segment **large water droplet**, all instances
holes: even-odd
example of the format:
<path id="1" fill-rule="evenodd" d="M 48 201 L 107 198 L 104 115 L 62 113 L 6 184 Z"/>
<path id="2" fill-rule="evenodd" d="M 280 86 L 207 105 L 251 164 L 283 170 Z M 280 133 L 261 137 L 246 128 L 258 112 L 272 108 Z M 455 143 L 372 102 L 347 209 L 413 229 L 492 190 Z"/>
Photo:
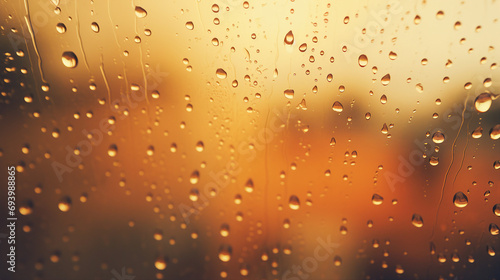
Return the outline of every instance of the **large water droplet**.
<path id="1" fill-rule="evenodd" d="M 111 144 L 113 145 L 110 145 L 107 152 L 110 157 L 115 157 L 117 155 L 117 151 L 118 149 L 116 145 L 115 144 Z"/>
<path id="2" fill-rule="evenodd" d="M 287 45 L 292 45 L 294 42 L 294 36 L 292 31 L 291 30 L 285 35 L 284 42 Z"/>
<path id="3" fill-rule="evenodd" d="M 253 179 L 248 179 L 248 180 L 245 185 L 245 191 L 249 193 L 253 192 L 254 188 L 254 184 L 252 180 Z"/>
<path id="4" fill-rule="evenodd" d="M 475 102 L 475 109 L 479 112 L 484 112 L 488 111 L 491 106 L 492 102 L 492 98 L 490 93 L 488 93 L 484 92 L 486 93 L 481 93 L 480 95 L 476 97 Z"/>
<path id="5" fill-rule="evenodd" d="M 390 78 L 391 80 L 390 74 L 386 74 L 386 75 L 382 77 L 381 82 L 384 86 L 387 86 L 390 82 Z"/>
<path id="6" fill-rule="evenodd" d="M 455 206 L 461 208 L 466 207 L 468 203 L 468 199 L 466 195 L 462 192 L 461 193 L 460 191 L 456 193 L 453 198 L 453 202 Z"/>
<path id="7" fill-rule="evenodd" d="M 71 206 L 71 200 L 68 196 L 64 196 L 59 202 L 58 205 L 59 210 L 63 212 L 68 212 L 70 210 Z"/>
<path id="8" fill-rule="evenodd" d="M 364 67 L 368 64 L 368 59 L 366 55 L 362 54 L 361 54 L 358 59 L 358 62 L 359 66 Z"/>
<path id="9" fill-rule="evenodd" d="M 423 227 L 423 220 L 421 216 L 417 214 L 413 214 L 412 219 L 412 224 L 416 227 L 421 228 L 419 227 Z"/>
<path id="10" fill-rule="evenodd" d="M 229 245 L 222 245 L 219 250 L 219 254 L 218 255 L 219 259 L 223 262 L 227 262 L 231 259 L 232 251 L 232 247 Z"/>
<path id="11" fill-rule="evenodd" d="M 143 18 L 147 16 L 147 14 L 146 10 L 139 6 L 136 6 L 135 9 L 135 13 L 138 18 Z"/>
<path id="12" fill-rule="evenodd" d="M 500 230 L 496 224 L 492 223 L 489 226 L 489 230 L 490 234 L 496 236 L 494 235 L 499 235 L 500 231 Z"/>
<path id="13" fill-rule="evenodd" d="M 298 210 L 300 207 L 300 202 L 298 197 L 294 195 L 291 195 L 289 199 L 289 207 L 293 210 Z"/>
<path id="14" fill-rule="evenodd" d="M 445 135 L 440 131 L 438 131 L 434 133 L 432 137 L 433 142 L 439 144 L 439 143 L 443 143 L 445 139 Z"/>
<path id="15" fill-rule="evenodd" d="M 218 68 L 216 71 L 216 76 L 220 79 L 225 79 L 227 77 L 227 73 L 221 68 Z"/>
<path id="16" fill-rule="evenodd" d="M 294 90 L 292 89 L 286 89 L 284 92 L 284 96 L 289 99 L 293 99 L 294 95 Z"/>
<path id="17" fill-rule="evenodd" d="M 343 106 L 339 101 L 335 101 L 333 105 L 332 106 L 332 110 L 336 112 L 342 112 L 343 110 Z"/>
<path id="18" fill-rule="evenodd" d="M 372 203 L 375 205 L 381 205 L 383 202 L 383 197 L 377 194 L 374 194 L 372 197 Z"/>
<path id="19" fill-rule="evenodd" d="M 496 140 L 500 138 L 500 124 L 498 124 L 494 126 L 490 131 L 490 138 L 494 140 Z"/>
<path id="20" fill-rule="evenodd" d="M 164 270 L 166 268 L 167 264 L 164 258 L 162 257 L 158 257 L 155 261 L 155 263 L 154 264 L 156 269 L 160 270 Z"/>
<path id="21" fill-rule="evenodd" d="M 69 68 L 74 68 L 77 66 L 78 62 L 77 56 L 72 52 L 71 51 L 67 51 L 62 54 L 62 61 L 63 65 Z"/>

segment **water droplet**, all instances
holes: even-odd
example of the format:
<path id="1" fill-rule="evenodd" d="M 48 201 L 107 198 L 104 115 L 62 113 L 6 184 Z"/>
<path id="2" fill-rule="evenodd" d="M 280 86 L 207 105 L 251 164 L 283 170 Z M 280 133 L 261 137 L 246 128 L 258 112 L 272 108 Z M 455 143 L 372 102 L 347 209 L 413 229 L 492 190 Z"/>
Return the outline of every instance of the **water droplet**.
<path id="1" fill-rule="evenodd" d="M 158 257 L 155 261 L 155 263 L 154 264 L 156 269 L 161 270 L 165 270 L 167 265 L 167 264 L 163 257 Z"/>
<path id="2" fill-rule="evenodd" d="M 146 10 L 139 6 L 136 6 L 135 9 L 135 13 L 138 18 L 143 18 L 147 16 L 147 14 Z"/>
<path id="3" fill-rule="evenodd" d="M 93 30 L 96 34 L 97 33 L 100 31 L 100 27 L 99 26 L 96 22 L 92 22 L 91 25 L 92 32 Z"/>
<path id="4" fill-rule="evenodd" d="M 479 126 L 479 127 L 475 129 L 472 133 L 472 137 L 476 139 L 481 138 L 482 136 L 482 134 L 483 130 L 481 126 Z"/>
<path id="5" fill-rule="evenodd" d="M 199 192 L 199 190 L 195 188 L 194 188 L 190 190 L 189 195 L 189 199 L 194 202 L 198 200 L 200 195 Z"/>
<path id="6" fill-rule="evenodd" d="M 195 148 L 197 150 L 195 151 L 202 152 L 204 149 L 204 143 L 202 141 L 198 141 Z"/>
<path id="7" fill-rule="evenodd" d="M 488 244 L 487 249 L 488 255 L 492 256 L 492 257 L 496 255 L 495 249 L 491 246 L 489 245 Z"/>
<path id="8" fill-rule="evenodd" d="M 194 23 L 192 21 L 188 21 L 187 23 L 186 21 L 185 27 L 189 30 L 193 30 L 194 28 Z"/>
<path id="9" fill-rule="evenodd" d="M 453 202 L 456 207 L 462 208 L 467 206 L 468 204 L 468 199 L 466 195 L 462 192 L 458 192 L 454 195 L 453 200 Z"/>
<path id="10" fill-rule="evenodd" d="M 70 210 L 71 206 L 71 201 L 70 197 L 66 196 L 59 201 L 58 206 L 59 210 L 63 212 L 68 212 Z"/>
<path id="11" fill-rule="evenodd" d="M 248 179 L 248 180 L 245 185 L 245 191 L 249 193 L 252 193 L 254 189 L 254 184 L 252 180 L 253 179 Z"/>
<path id="12" fill-rule="evenodd" d="M 227 73 L 221 68 L 218 68 L 216 71 L 216 76 L 220 79 L 225 79 L 227 77 Z"/>
<path id="13" fill-rule="evenodd" d="M 480 95 L 476 97 L 475 102 L 475 109 L 479 112 L 483 113 L 488 111 L 492 103 L 492 97 L 490 93 L 488 93 L 484 92 L 486 93 L 481 93 Z"/>
<path id="14" fill-rule="evenodd" d="M 368 64 L 368 59 L 366 55 L 362 54 L 361 54 L 358 59 L 358 62 L 359 66 L 364 67 Z"/>
<path id="15" fill-rule="evenodd" d="M 109 156 L 111 157 L 115 157 L 117 154 L 117 146 L 115 144 L 111 144 L 108 149 L 108 151 L 107 151 Z"/>
<path id="16" fill-rule="evenodd" d="M 298 210 L 300 207 L 300 202 L 298 197 L 294 195 L 291 195 L 289 199 L 289 207 L 293 210 Z"/>
<path id="17" fill-rule="evenodd" d="M 62 61 L 63 65 L 69 68 L 74 68 L 77 66 L 78 62 L 77 56 L 72 52 L 71 51 L 67 51 L 62 54 Z"/>
<path id="18" fill-rule="evenodd" d="M 196 169 L 191 175 L 189 179 L 190 183 L 193 184 L 197 184 L 199 180 L 200 175 L 198 171 Z"/>
<path id="19" fill-rule="evenodd" d="M 154 146 L 150 145 L 146 150 L 146 154 L 149 156 L 153 156 L 154 154 Z"/>
<path id="20" fill-rule="evenodd" d="M 336 112 L 342 112 L 343 110 L 343 106 L 339 101 L 335 101 L 333 105 L 332 106 L 332 110 Z"/>
<path id="21" fill-rule="evenodd" d="M 490 138 L 494 140 L 496 140 L 500 138 L 500 124 L 498 124 L 494 126 L 490 131 Z"/>
<path id="22" fill-rule="evenodd" d="M 232 247 L 228 245 L 222 245 L 219 250 L 219 254 L 218 255 L 219 259 L 223 262 L 227 262 L 230 261 L 232 253 Z"/>
<path id="23" fill-rule="evenodd" d="M 443 143 L 445 139 L 445 135 L 442 132 L 438 131 L 434 133 L 432 137 L 433 142 L 439 144 L 439 143 Z"/>
<path id="24" fill-rule="evenodd" d="M 293 99 L 294 95 L 294 90 L 292 89 L 286 89 L 284 92 L 284 96 L 289 99 Z"/>
<path id="25" fill-rule="evenodd" d="M 500 217 L 500 204 L 495 204 L 493 207 L 493 212 L 495 215 Z"/>
<path id="26" fill-rule="evenodd" d="M 299 51 L 304 52 L 307 50 L 307 44 L 305 43 L 301 44 L 299 47 Z"/>
<path id="27" fill-rule="evenodd" d="M 292 45 L 294 42 L 294 36 L 292 31 L 290 30 L 286 35 L 284 39 L 284 43 L 287 45 Z"/>
<path id="28" fill-rule="evenodd" d="M 56 28 L 57 32 L 62 34 L 66 32 L 67 28 L 66 28 L 65 24 L 61 23 L 58 23 L 56 26 Z"/>
<path id="29" fill-rule="evenodd" d="M 377 194 L 374 194 L 372 197 L 372 203 L 375 205 L 381 205 L 383 202 L 383 197 Z"/>
<path id="30" fill-rule="evenodd" d="M 220 235 L 223 237 L 227 237 L 229 234 L 230 230 L 229 225 L 224 223 L 224 224 L 221 225 L 220 230 Z"/>
<path id="31" fill-rule="evenodd" d="M 492 223 L 489 226 L 489 230 L 490 234 L 496 236 L 494 235 L 499 235 L 500 231 L 500 230 L 496 224 Z"/>
<path id="32" fill-rule="evenodd" d="M 389 58 L 392 60 L 395 60 L 397 58 L 397 54 L 396 53 L 391 51 L 389 54 Z"/>
<path id="33" fill-rule="evenodd" d="M 382 77 L 381 82 L 384 86 L 387 86 L 390 82 L 390 78 L 391 80 L 390 74 L 386 74 L 386 75 Z"/>
<path id="34" fill-rule="evenodd" d="M 421 216 L 417 214 L 413 214 L 412 219 L 412 224 L 416 227 L 421 228 L 419 227 L 423 227 L 423 220 Z"/>

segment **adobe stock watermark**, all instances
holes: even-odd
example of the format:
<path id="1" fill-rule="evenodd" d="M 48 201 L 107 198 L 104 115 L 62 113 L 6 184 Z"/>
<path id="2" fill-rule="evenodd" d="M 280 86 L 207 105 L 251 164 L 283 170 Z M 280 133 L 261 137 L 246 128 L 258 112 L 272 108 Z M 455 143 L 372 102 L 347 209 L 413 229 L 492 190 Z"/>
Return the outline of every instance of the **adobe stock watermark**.
<path id="1" fill-rule="evenodd" d="M 59 182 L 63 182 L 63 175 L 66 173 L 70 173 L 81 164 L 83 158 L 88 156 L 92 153 L 93 148 L 101 144 L 106 134 L 113 131 L 116 127 L 114 123 L 110 123 L 108 117 L 101 119 L 98 123 L 98 127 L 88 130 L 83 128 L 81 132 L 84 137 L 84 139 L 78 142 L 74 148 L 69 145 L 65 147 L 66 153 L 64 164 L 54 160 L 51 165 Z M 144 87 L 139 86 L 139 89 L 130 93 L 128 98 L 122 95 L 118 98 L 109 103 L 111 111 L 117 115 L 119 120 L 124 120 L 127 116 L 124 112 L 137 107 L 139 103 L 143 102 L 147 97 L 147 93 Z M 159 71 L 159 65 L 155 71 L 151 72 L 147 75 L 146 79 L 151 86 L 148 87 L 148 91 L 155 91 L 163 80 L 163 77 L 169 76 L 169 73 Z"/>
<path id="2" fill-rule="evenodd" d="M 227 163 L 226 167 L 220 171 L 216 173 L 212 171 L 207 175 L 212 179 L 202 187 L 202 194 L 196 189 L 198 193 L 198 198 L 189 205 L 184 203 L 180 203 L 178 208 L 186 224 L 190 224 L 190 215 L 199 215 L 210 203 L 209 199 L 214 197 L 223 189 L 229 185 L 232 177 L 236 177 L 241 173 L 242 169 L 239 162 L 234 160 Z M 257 156 L 257 152 L 264 150 L 268 144 L 274 140 L 277 134 L 285 128 L 285 124 L 295 117 L 293 114 L 289 114 L 289 108 L 283 108 L 281 112 L 275 109 L 272 116 L 269 121 L 267 126 L 258 131 L 255 136 L 250 136 L 245 140 L 239 143 L 236 149 L 237 153 L 248 162 L 252 162 Z M 255 148 L 250 148 L 252 146 Z"/>
<path id="3" fill-rule="evenodd" d="M 464 123 L 476 113 L 475 104 L 475 98 L 480 94 L 484 92 L 490 92 L 497 95 L 500 91 L 500 85 L 492 85 L 485 86 L 486 76 L 477 74 L 471 79 L 472 83 L 475 87 L 473 96 L 468 96 L 465 103 L 456 103 L 441 114 L 445 117 L 444 122 L 450 124 L 446 134 L 444 129 L 438 128 L 435 129 L 430 132 L 431 137 L 437 131 L 442 133 L 452 142 L 451 138 Z M 383 174 L 389 187 L 393 193 L 395 190 L 395 186 L 399 183 L 403 183 L 415 172 L 416 168 L 424 164 L 425 160 L 422 156 L 424 153 L 428 153 L 426 158 L 431 158 L 437 145 L 432 141 L 432 137 L 423 140 L 419 139 L 415 139 L 413 143 L 417 146 L 405 157 L 399 154 L 398 159 L 399 163 L 397 169 L 397 173 L 395 173 L 388 171 Z M 467 137 L 469 137 L 470 130 L 468 132 Z"/>
<path id="4" fill-rule="evenodd" d="M 60 5 L 66 5 L 66 3 L 69 3 L 69 0 L 59 0 L 57 7 L 55 4 L 56 1 L 36 1 L 36 7 L 29 7 L 30 15 L 28 21 L 31 26 L 27 26 L 28 30 L 32 28 L 33 35 L 37 34 L 39 29 L 44 27 L 48 25 L 51 18 L 60 16 L 53 11 Z M 7 37 L 10 42 L 12 47 L 16 50 L 20 50 L 20 46 L 25 45 L 27 42 L 32 40 L 30 32 L 25 32 L 17 33 L 9 32 Z"/>
<path id="5" fill-rule="evenodd" d="M 115 269 L 114 269 L 110 272 L 112 273 L 114 277 L 109 280 L 134 280 L 136 276 L 135 275 L 131 275 L 127 274 L 126 268 L 124 267 L 122 267 L 121 270 L 121 274 Z"/>
<path id="6" fill-rule="evenodd" d="M 340 247 L 340 243 L 336 243 L 331 241 L 331 236 L 327 236 L 326 241 L 319 237 L 315 240 L 319 243 L 315 248 L 312 256 L 305 257 L 302 261 L 301 265 L 292 265 L 292 267 L 286 270 L 283 274 L 281 278 L 283 280 L 304 280 L 310 278 L 311 274 L 315 272 L 319 267 L 319 263 L 326 261 L 331 258 L 333 254 L 335 249 Z"/>
<path id="7" fill-rule="evenodd" d="M 347 61 L 352 61 L 353 55 L 357 59 L 358 56 L 362 54 L 362 49 L 367 48 L 373 39 L 377 37 L 381 32 L 381 30 L 389 25 L 392 21 L 393 17 L 401 13 L 403 9 L 399 0 L 391 0 L 387 5 L 387 9 L 382 9 L 377 12 L 371 10 L 369 13 L 370 18 L 366 24 L 364 28 L 357 26 L 355 27 L 354 36 L 352 40 L 353 43 L 351 44 L 345 41 L 340 43 L 340 48 L 347 47 L 347 51 L 343 52 L 345 57 Z"/>

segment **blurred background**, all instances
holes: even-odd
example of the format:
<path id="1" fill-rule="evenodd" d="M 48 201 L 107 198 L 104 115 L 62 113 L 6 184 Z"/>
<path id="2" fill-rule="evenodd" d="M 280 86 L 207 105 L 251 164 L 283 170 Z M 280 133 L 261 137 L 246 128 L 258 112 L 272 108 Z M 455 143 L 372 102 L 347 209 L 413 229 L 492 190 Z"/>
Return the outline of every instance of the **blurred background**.
<path id="1" fill-rule="evenodd" d="M 499 92 L 500 4 L 497 0 L 473 1 L 384 1 L 252 1 L 220 0 L 214 1 L 22 0 L 1 2 L 0 45 L 1 58 L 0 105 L 2 184 L 7 185 L 7 166 L 16 166 L 16 204 L 17 208 L 16 273 L 6 271 L 6 239 L 1 239 L 1 279 L 285 279 L 499 279 L 500 157 L 497 145 L 500 137 L 500 113 Z M 3 221 L 7 214 L 7 187 L 0 193 Z"/>

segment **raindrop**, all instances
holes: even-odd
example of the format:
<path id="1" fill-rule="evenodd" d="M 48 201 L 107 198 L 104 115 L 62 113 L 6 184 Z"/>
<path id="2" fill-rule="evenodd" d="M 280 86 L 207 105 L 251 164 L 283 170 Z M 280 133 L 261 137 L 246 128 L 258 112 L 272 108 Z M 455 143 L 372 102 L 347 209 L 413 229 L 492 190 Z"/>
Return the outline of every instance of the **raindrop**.
<path id="1" fill-rule="evenodd" d="M 466 195 L 462 192 L 458 192 L 454 195 L 453 200 L 453 202 L 456 207 L 462 208 L 468 205 L 468 199 Z"/>
<path id="2" fill-rule="evenodd" d="M 301 44 L 299 47 L 299 51 L 304 52 L 307 50 L 307 44 L 305 43 Z"/>
<path id="3" fill-rule="evenodd" d="M 66 28 L 65 24 L 61 23 L 58 23 L 56 26 L 56 28 L 57 32 L 62 34 L 66 32 L 67 28 Z"/>
<path id="4" fill-rule="evenodd" d="M 115 157 L 117 154 L 117 146 L 115 144 L 111 144 L 109 147 L 107 152 L 110 157 Z"/>
<path id="5" fill-rule="evenodd" d="M 96 34 L 97 33 L 100 31 L 100 27 L 99 26 L 96 22 L 92 22 L 91 25 L 92 32 L 93 30 Z"/>
<path id="6" fill-rule="evenodd" d="M 490 131 L 490 138 L 494 140 L 496 140 L 500 138 L 500 124 L 498 124 L 494 126 Z"/>
<path id="7" fill-rule="evenodd" d="M 486 93 L 481 93 L 475 100 L 475 107 L 477 111 L 482 113 L 488 111 L 492 103 L 492 98 L 490 93 L 488 93 L 484 92 Z"/>
<path id="8" fill-rule="evenodd" d="M 293 210 L 298 210 L 300 207 L 300 202 L 298 197 L 294 195 L 291 195 L 289 199 L 289 207 Z"/>
<path id="9" fill-rule="evenodd" d="M 216 71 L 216 76 L 220 79 L 225 79 L 227 77 L 227 73 L 221 68 L 218 68 Z"/>
<path id="10" fill-rule="evenodd" d="M 412 219 L 412 224 L 416 227 L 421 228 L 419 227 L 423 227 L 423 220 L 421 216 L 417 214 L 413 214 Z"/>
<path id="11" fill-rule="evenodd" d="M 366 55 L 362 54 L 361 54 L 358 59 L 358 62 L 359 66 L 364 67 L 368 64 L 368 59 Z"/>
<path id="12" fill-rule="evenodd" d="M 192 30 L 194 29 L 194 23 L 190 21 L 186 22 L 185 26 L 187 29 Z"/>
<path id="13" fill-rule="evenodd" d="M 284 92 L 284 96 L 289 99 L 293 99 L 294 95 L 294 90 L 292 89 L 286 89 Z"/>
<path id="14" fill-rule="evenodd" d="M 383 202 L 383 197 L 377 194 L 374 194 L 372 197 L 372 203 L 375 205 L 381 205 Z"/>
<path id="15" fill-rule="evenodd" d="M 500 230 L 496 224 L 492 223 L 489 226 L 489 230 L 490 234 L 496 236 L 494 235 L 499 235 L 500 231 Z"/>
<path id="16" fill-rule="evenodd" d="M 384 86 L 387 86 L 390 82 L 390 78 L 391 80 L 390 74 L 386 74 L 386 75 L 382 77 L 381 82 Z"/>
<path id="17" fill-rule="evenodd" d="M 189 180 L 191 184 L 197 184 L 199 180 L 200 175 L 198 171 L 196 169 L 190 176 Z"/>
<path id="18" fill-rule="evenodd" d="M 245 191 L 249 193 L 252 193 L 254 190 L 254 184 L 252 180 L 253 179 L 248 179 L 248 180 L 245 185 Z"/>
<path id="19" fill-rule="evenodd" d="M 445 139 L 445 136 L 442 132 L 438 131 L 434 133 L 432 137 L 433 142 L 437 144 L 442 143 L 443 143 Z"/>
<path id="20" fill-rule="evenodd" d="M 339 101 L 335 101 L 333 105 L 332 106 L 332 110 L 336 112 L 342 112 L 343 110 L 343 106 Z"/>
<path id="21" fill-rule="evenodd" d="M 500 217 L 500 204 L 495 204 L 493 207 L 493 212 L 495 215 Z"/>
<path id="22" fill-rule="evenodd" d="M 77 66 L 78 62 L 77 56 L 72 52 L 71 51 L 67 51 L 62 54 L 62 61 L 63 65 L 69 68 L 74 68 Z"/>
<path id="23" fill-rule="evenodd" d="M 219 250 L 218 256 L 219 258 L 222 262 L 226 262 L 230 261 L 232 253 L 232 247 L 229 245 L 225 245 L 227 246 L 222 245 Z"/>
<path id="24" fill-rule="evenodd" d="M 286 35 L 284 41 L 285 44 L 288 45 L 292 45 L 294 42 L 294 36 L 292 31 L 290 30 Z"/>
<path id="25" fill-rule="evenodd" d="M 158 257 L 155 261 L 155 263 L 154 264 L 156 269 L 161 270 L 165 270 L 165 269 L 167 265 L 167 264 L 163 257 Z"/>
<path id="26" fill-rule="evenodd" d="M 68 196 L 64 196 L 59 202 L 58 205 L 59 210 L 63 212 L 68 212 L 70 210 L 71 206 L 71 200 Z"/>
<path id="27" fill-rule="evenodd" d="M 135 13 L 138 18 L 143 18 L 147 16 L 147 14 L 146 10 L 139 6 L 136 6 L 135 9 Z"/>

